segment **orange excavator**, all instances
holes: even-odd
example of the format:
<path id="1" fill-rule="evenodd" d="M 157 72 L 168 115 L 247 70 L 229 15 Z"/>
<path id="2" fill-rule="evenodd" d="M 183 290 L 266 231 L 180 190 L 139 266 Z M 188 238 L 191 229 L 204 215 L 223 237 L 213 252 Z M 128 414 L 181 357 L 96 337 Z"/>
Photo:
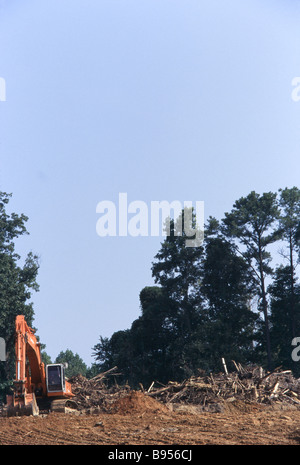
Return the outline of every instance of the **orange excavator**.
<path id="1" fill-rule="evenodd" d="M 28 326 L 23 315 L 17 315 L 15 322 L 15 341 L 16 363 L 16 372 L 13 387 L 13 394 L 7 396 L 7 402 L 5 408 L 5 414 L 8 416 L 31 415 L 39 415 L 40 409 L 44 411 L 56 411 L 65 412 L 68 407 L 74 408 L 75 403 L 72 404 L 71 400 L 74 395 L 72 392 L 71 385 L 65 378 L 65 364 L 51 364 L 45 365 L 42 361 L 41 356 L 40 343 L 38 342 L 33 329 Z"/>

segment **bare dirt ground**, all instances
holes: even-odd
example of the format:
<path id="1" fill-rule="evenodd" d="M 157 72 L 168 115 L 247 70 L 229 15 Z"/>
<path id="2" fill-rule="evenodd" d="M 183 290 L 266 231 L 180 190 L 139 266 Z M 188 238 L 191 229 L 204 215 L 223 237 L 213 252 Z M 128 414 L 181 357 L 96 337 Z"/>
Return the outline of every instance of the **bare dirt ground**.
<path id="1" fill-rule="evenodd" d="M 40 416 L 0 417 L 0 445 L 94 445 L 131 446 L 242 445 L 300 445 L 300 379 L 295 379 L 289 371 L 278 371 L 263 373 L 257 367 L 246 369 L 239 368 L 234 373 L 192 378 L 181 383 L 171 382 L 165 386 L 154 389 L 150 386 L 148 390 L 134 391 L 127 386 L 121 387 L 114 383 L 109 389 L 103 381 L 105 374 L 100 374 L 90 380 L 79 375 L 72 380 L 72 387 L 76 408 L 67 414 L 55 412 L 45 413 L 40 409 Z"/>
<path id="2" fill-rule="evenodd" d="M 80 412 L 67 414 L 61 413 L 51 413 L 34 417 L 22 417 L 0 418 L 0 445 L 158 445 L 300 445 L 300 410 L 292 407 L 288 408 L 261 405 L 253 403 L 235 402 L 228 403 L 223 412 L 219 413 L 201 412 L 194 406 L 187 406 L 173 407 L 173 411 L 169 410 L 166 406 L 152 399 L 147 399 L 146 404 L 140 397 L 134 405 L 122 400 L 115 404 L 110 413 L 89 414 Z"/>

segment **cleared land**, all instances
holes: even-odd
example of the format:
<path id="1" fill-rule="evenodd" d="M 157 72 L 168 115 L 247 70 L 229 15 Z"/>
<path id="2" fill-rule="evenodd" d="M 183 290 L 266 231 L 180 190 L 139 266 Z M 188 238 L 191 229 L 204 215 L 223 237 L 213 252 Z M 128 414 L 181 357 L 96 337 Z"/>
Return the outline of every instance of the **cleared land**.
<path id="1" fill-rule="evenodd" d="M 77 415 L 71 414 L 53 413 L 36 417 L 0 418 L 0 445 L 157 445 L 208 445 L 300 445 L 300 411 L 291 409 L 278 410 L 268 407 L 241 405 L 231 405 L 228 413 L 188 412 L 172 412 L 143 410 L 127 413 L 111 414 L 107 413 L 91 415 L 83 414 Z"/>
<path id="2" fill-rule="evenodd" d="M 127 386 L 119 387 L 117 382 L 106 384 L 107 374 L 103 374 L 89 380 L 81 376 L 75 377 L 71 380 L 77 408 L 69 413 L 42 413 L 36 417 L 16 417 L 10 418 L 0 417 L 0 445 L 203 445 L 300 445 L 300 380 L 294 378 L 290 372 L 277 370 L 271 373 L 265 373 L 258 367 L 244 368 L 236 365 L 236 372 L 215 375 L 194 377 L 181 383 L 171 382 L 164 386 L 152 384 L 146 391 L 142 385 L 139 391 L 132 390 Z M 107 376 L 114 376 L 113 369 Z"/>

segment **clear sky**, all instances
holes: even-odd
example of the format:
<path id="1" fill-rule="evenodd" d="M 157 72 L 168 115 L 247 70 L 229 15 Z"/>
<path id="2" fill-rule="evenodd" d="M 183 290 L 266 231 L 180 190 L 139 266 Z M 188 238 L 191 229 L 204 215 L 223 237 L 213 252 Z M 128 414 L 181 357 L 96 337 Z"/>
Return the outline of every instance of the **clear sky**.
<path id="1" fill-rule="evenodd" d="M 34 295 L 35 325 L 49 355 L 54 359 L 61 350 L 69 349 L 79 354 L 89 366 L 93 361 L 92 350 L 101 335 L 109 337 L 115 331 L 128 328 L 140 314 L 139 293 L 143 287 L 153 284 L 150 265 L 164 237 L 100 237 L 96 234 L 97 204 L 105 199 L 118 203 L 118 193 L 127 193 L 128 201 L 142 200 L 148 205 L 154 200 L 205 201 L 205 218 L 211 215 L 221 219 L 237 199 L 253 190 L 261 193 L 299 185 L 300 102 L 292 100 L 292 79 L 300 75 L 300 2 L 289 0 L 84 0 L 0 0 L 0 75 L 6 82 L 6 101 L 0 101 L 0 190 L 13 193 L 9 211 L 27 214 L 29 235 L 17 241 L 17 247 L 23 258 L 30 249 L 40 256 L 39 293 Z"/>

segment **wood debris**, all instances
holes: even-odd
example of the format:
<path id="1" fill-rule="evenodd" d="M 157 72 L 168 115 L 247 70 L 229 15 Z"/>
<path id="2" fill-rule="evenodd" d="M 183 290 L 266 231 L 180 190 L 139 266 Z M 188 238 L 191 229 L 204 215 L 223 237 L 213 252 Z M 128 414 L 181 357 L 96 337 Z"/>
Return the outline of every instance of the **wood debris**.
<path id="1" fill-rule="evenodd" d="M 300 408 L 300 379 L 295 378 L 290 370 L 282 370 L 278 368 L 268 373 L 260 367 L 255 365 L 243 366 L 233 361 L 234 371 L 229 371 L 224 361 L 224 372 L 218 373 L 211 373 L 207 375 L 202 372 L 200 376 L 194 376 L 181 382 L 170 381 L 167 385 L 162 385 L 154 381 L 146 388 L 140 383 L 140 393 L 144 396 L 150 397 L 169 407 L 181 405 L 195 406 L 202 411 L 218 412 L 224 403 L 239 402 L 261 404 L 270 404 L 279 403 Z M 118 399 L 123 399 L 134 391 L 129 385 L 122 385 L 106 383 L 108 377 L 117 375 L 117 366 L 106 372 L 99 374 L 92 379 L 88 379 L 80 375 L 74 377 L 70 379 L 76 402 L 79 410 L 86 413 L 111 412 L 112 407 Z"/>
<path id="2" fill-rule="evenodd" d="M 180 383 L 171 382 L 162 388 L 156 388 L 152 386 L 151 392 L 146 393 L 166 404 L 177 403 L 198 405 L 205 410 L 213 410 L 212 406 L 223 402 L 242 401 L 266 404 L 277 403 L 281 402 L 300 406 L 300 380 L 295 378 L 290 370 L 285 370 L 281 371 L 279 367 L 271 372 L 264 372 L 261 367 L 255 366 L 242 367 L 242 366 L 233 362 L 236 370 L 229 373 L 224 363 L 224 373 L 214 374 L 199 377 L 195 376 L 188 379 Z"/>
<path id="3" fill-rule="evenodd" d="M 110 410 L 110 405 L 119 398 L 128 394 L 130 388 L 128 385 L 120 386 L 116 383 L 110 387 L 107 387 L 106 381 L 108 376 L 115 376 L 119 375 L 116 373 L 117 367 L 115 367 L 105 372 L 101 373 L 90 379 L 88 379 L 81 375 L 74 376 L 68 380 L 72 386 L 72 392 L 76 395 L 72 400 L 76 402 L 79 411 L 87 413 L 96 413 L 100 411 L 106 412 Z"/>

